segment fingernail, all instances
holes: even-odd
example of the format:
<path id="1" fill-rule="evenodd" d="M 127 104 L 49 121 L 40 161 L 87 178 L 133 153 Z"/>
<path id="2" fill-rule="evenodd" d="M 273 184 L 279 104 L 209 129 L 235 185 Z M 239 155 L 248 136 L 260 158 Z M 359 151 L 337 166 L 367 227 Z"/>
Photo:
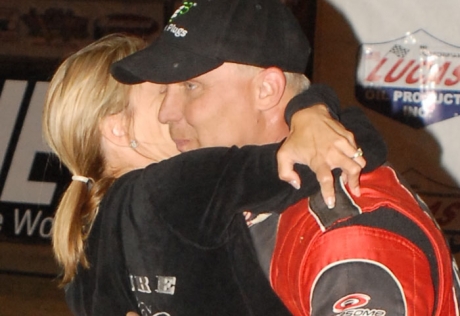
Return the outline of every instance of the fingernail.
<path id="1" fill-rule="evenodd" d="M 326 202 L 328 209 L 333 209 L 335 205 L 335 203 L 332 197 L 328 197 Z"/>
<path id="2" fill-rule="evenodd" d="M 295 180 L 293 180 L 289 182 L 291 185 L 292 186 L 296 189 L 298 189 L 296 190 L 300 189 L 300 187 L 299 183 Z"/>

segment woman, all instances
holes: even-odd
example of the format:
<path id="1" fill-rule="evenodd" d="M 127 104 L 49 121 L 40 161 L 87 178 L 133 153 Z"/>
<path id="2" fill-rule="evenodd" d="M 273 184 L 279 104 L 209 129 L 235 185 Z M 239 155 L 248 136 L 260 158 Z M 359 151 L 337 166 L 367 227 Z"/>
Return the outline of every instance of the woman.
<path id="1" fill-rule="evenodd" d="M 122 315 L 135 310 L 144 315 L 290 315 L 272 290 L 258 264 L 244 218 L 235 215 L 249 209 L 255 213 L 279 211 L 318 189 L 315 175 L 306 167 L 299 169 L 303 186 L 298 190 L 279 180 L 276 171 L 276 151 L 279 145 L 237 148 L 211 148 L 191 152 L 163 161 L 177 153 L 165 126 L 156 121 L 164 87 L 150 83 L 128 86 L 121 85 L 109 76 L 109 65 L 143 47 L 143 41 L 123 35 L 110 35 L 84 48 L 64 61 L 50 83 L 43 116 L 44 135 L 49 145 L 74 176 L 60 203 L 55 217 L 53 243 L 56 258 L 64 269 L 63 281 L 69 306 L 76 315 Z M 160 161 L 143 169 L 147 164 Z"/>

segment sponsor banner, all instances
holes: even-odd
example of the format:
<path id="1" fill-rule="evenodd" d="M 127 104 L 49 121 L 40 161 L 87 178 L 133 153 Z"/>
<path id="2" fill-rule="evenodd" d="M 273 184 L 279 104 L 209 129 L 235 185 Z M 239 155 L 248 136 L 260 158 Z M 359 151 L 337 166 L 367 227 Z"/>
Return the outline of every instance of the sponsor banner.
<path id="1" fill-rule="evenodd" d="M 0 106 L 0 240 L 31 242 L 49 242 L 52 218 L 60 196 L 70 180 L 70 176 L 66 168 L 59 163 L 56 157 L 52 155 L 42 139 L 41 124 L 41 116 L 46 90 L 48 86 L 48 82 L 33 82 L 10 80 L 6 80 L 1 85 Z"/>
<path id="2" fill-rule="evenodd" d="M 357 72 L 356 93 L 357 98 L 363 105 L 408 125 L 419 128 L 457 116 L 460 112 L 460 48 L 443 42 L 427 33 L 423 29 L 393 41 L 374 44 L 363 44 L 361 50 L 359 64 Z"/>
<path id="3" fill-rule="evenodd" d="M 332 40 L 325 45 L 315 45 L 320 50 L 317 59 L 323 59 L 322 65 L 331 65 L 320 69 L 318 76 L 323 82 L 328 82 L 339 91 L 343 104 L 360 104 L 371 111 L 366 111 L 373 122 L 384 136 L 389 148 L 389 159 L 428 205 L 444 232 L 456 259 L 460 261 L 460 165 L 458 159 L 460 155 L 460 116 L 460 36 L 460 21 L 457 15 L 460 5 L 458 0 L 440 0 L 435 2 L 428 0 L 388 0 L 384 2 L 377 0 L 356 0 L 350 1 L 328 0 L 329 6 L 323 6 L 324 12 L 318 12 L 325 19 L 336 14 L 335 8 L 342 14 L 344 20 L 326 30 L 319 30 L 318 38 L 328 41 L 333 35 Z M 335 60 L 328 59 L 328 55 L 339 56 L 347 77 L 337 75 Z M 341 57 L 340 52 L 351 52 Z M 355 36 L 351 40 L 347 32 Z"/>
<path id="4" fill-rule="evenodd" d="M 153 40 L 162 27 L 165 13 L 170 15 L 173 8 L 168 8 L 163 1 L 135 0 L 129 2 L 112 0 L 100 1 L 74 0 L 70 1 L 56 0 L 0 0 L 0 241 L 16 241 L 24 243 L 49 243 L 53 216 L 61 195 L 70 181 L 69 172 L 52 154 L 42 138 L 41 117 L 48 82 L 36 81 L 50 78 L 59 60 L 108 33 L 121 32 L 140 36 L 147 41 Z"/>

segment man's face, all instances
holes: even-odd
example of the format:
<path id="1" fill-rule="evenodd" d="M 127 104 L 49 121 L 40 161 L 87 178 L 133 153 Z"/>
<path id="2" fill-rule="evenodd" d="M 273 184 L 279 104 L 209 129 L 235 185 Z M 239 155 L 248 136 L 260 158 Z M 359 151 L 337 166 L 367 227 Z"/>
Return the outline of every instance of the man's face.
<path id="1" fill-rule="evenodd" d="M 163 99 L 166 86 L 147 82 L 132 86 L 129 101 L 132 112 L 132 118 L 129 135 L 138 142 L 138 147 L 134 148 L 143 157 L 152 159 L 152 161 L 147 160 L 147 163 L 139 164 L 140 168 L 154 161 L 160 161 L 171 157 L 178 154 L 175 144 L 172 141 L 168 131 L 168 126 L 160 123 L 157 119 L 160 106 Z"/>
<path id="2" fill-rule="evenodd" d="M 230 63 L 226 63 L 221 66 L 205 74 L 185 82 L 168 85 L 166 95 L 159 113 L 160 122 L 169 124 L 170 135 L 176 144 L 178 150 L 183 152 L 203 147 L 255 144 L 260 143 L 259 136 L 262 132 L 259 116 L 259 112 L 254 105 L 257 96 L 253 72 L 244 71 L 243 66 Z"/>

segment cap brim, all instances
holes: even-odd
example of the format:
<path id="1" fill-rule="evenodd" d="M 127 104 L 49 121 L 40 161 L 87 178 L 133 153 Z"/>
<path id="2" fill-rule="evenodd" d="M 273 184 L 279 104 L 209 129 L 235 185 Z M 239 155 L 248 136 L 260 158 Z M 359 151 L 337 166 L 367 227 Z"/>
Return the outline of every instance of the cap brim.
<path id="1" fill-rule="evenodd" d="M 218 67 L 225 62 L 221 60 L 207 57 L 188 51 L 183 48 L 174 46 L 167 42 L 161 40 L 160 38 L 146 48 L 122 59 L 111 66 L 111 73 L 117 81 L 127 84 L 135 84 L 147 81 L 157 83 L 166 84 L 185 81 L 203 74 Z"/>

